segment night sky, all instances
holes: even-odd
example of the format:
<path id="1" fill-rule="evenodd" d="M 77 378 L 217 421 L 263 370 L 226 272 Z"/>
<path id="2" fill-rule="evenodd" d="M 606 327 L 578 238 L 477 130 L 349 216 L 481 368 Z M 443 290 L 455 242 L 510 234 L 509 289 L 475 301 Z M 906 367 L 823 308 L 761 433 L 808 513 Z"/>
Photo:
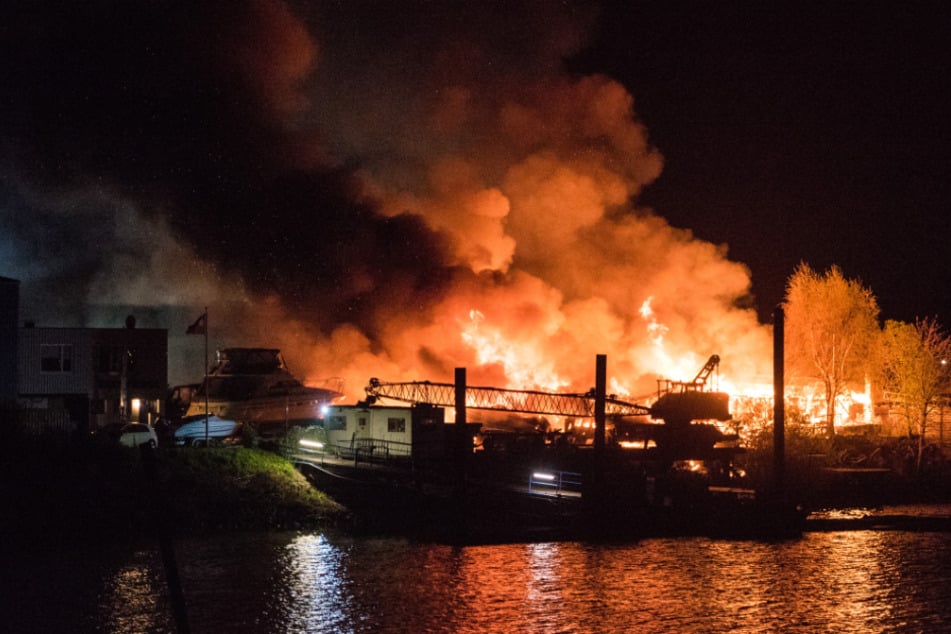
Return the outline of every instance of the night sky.
<path id="1" fill-rule="evenodd" d="M 878 298 L 883 318 L 904 320 L 939 315 L 943 324 L 951 321 L 951 264 L 947 256 L 951 237 L 951 119 L 948 111 L 951 83 L 951 5 L 938 2 L 886 3 L 793 3 L 686 3 L 675 9 L 643 8 L 642 3 L 621 3 L 603 13 L 594 42 L 579 64 L 607 72 L 629 87 L 652 140 L 665 156 L 665 172 L 641 197 L 676 225 L 691 228 L 702 238 L 729 245 L 730 256 L 750 266 L 758 309 L 764 320 L 783 294 L 786 280 L 801 260 L 821 271 L 836 263 L 848 277 L 860 279 Z"/>
<path id="2" fill-rule="evenodd" d="M 834 264 L 873 290 L 886 320 L 932 316 L 951 323 L 951 269 L 948 265 L 951 130 L 946 105 L 951 89 L 951 9 L 944 3 L 868 3 L 412 2 L 91 2 L 7 2 L 0 21 L 0 275 L 21 279 L 21 317 L 50 325 L 119 325 L 134 307 L 142 325 L 182 330 L 208 305 L 236 331 L 216 343 L 241 344 L 282 332 L 340 351 L 414 360 L 415 371 L 440 374 L 469 361 L 458 343 L 432 344 L 433 333 L 459 329 L 459 314 L 477 306 L 478 319 L 516 340 L 542 333 L 566 351 L 555 364 L 570 366 L 585 336 L 595 349 L 623 349 L 644 357 L 643 302 L 650 300 L 658 322 L 701 359 L 741 338 L 744 309 L 765 325 L 799 262 L 821 271 Z"/>

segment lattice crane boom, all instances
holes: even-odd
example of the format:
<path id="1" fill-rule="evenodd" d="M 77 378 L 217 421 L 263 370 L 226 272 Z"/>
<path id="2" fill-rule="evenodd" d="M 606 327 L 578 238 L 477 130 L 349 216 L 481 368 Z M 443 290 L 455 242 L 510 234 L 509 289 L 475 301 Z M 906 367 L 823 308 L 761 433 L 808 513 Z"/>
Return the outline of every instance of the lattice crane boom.
<path id="1" fill-rule="evenodd" d="M 560 393 L 487 387 L 466 386 L 466 407 L 474 409 L 505 411 L 521 413 L 578 417 L 594 417 L 594 394 Z M 451 383 L 437 383 L 426 381 L 402 382 L 384 382 L 372 377 L 366 390 L 370 403 L 381 397 L 411 403 L 423 403 L 452 408 L 455 404 L 455 385 Z M 649 408 L 610 397 L 606 399 L 606 414 L 616 416 L 641 416 L 650 414 Z"/>
<path id="2" fill-rule="evenodd" d="M 719 368 L 720 357 L 714 353 L 708 360 L 693 381 L 693 385 L 703 389 L 712 373 Z"/>

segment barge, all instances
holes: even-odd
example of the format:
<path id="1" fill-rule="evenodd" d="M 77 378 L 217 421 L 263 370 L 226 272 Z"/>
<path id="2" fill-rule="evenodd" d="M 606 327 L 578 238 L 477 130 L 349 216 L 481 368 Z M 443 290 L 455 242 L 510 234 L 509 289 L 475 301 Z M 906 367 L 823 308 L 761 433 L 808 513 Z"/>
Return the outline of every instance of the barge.
<path id="1" fill-rule="evenodd" d="M 370 527 L 408 531 L 415 535 L 452 541 L 477 542 L 552 539 L 621 539 L 677 535 L 770 538 L 800 535 L 805 515 L 800 508 L 749 487 L 733 460 L 742 451 L 735 439 L 709 423 L 682 420 L 687 411 L 723 412 L 724 394 L 707 398 L 669 399 L 656 412 L 666 411 L 673 422 L 637 421 L 615 426 L 603 448 L 568 432 L 445 421 L 445 408 L 428 403 L 397 407 L 366 404 L 331 406 L 320 424 L 302 430 L 291 450 L 291 459 L 314 484 L 348 507 Z M 674 415 L 664 408 L 678 408 L 689 402 L 693 404 Z"/>

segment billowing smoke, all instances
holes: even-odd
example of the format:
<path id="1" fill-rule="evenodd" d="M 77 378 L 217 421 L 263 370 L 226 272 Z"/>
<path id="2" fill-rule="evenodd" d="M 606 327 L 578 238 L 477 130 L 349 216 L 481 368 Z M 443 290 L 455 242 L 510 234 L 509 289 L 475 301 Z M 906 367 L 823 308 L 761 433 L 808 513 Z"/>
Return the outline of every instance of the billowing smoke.
<path id="1" fill-rule="evenodd" d="M 563 64 L 584 45 L 586 31 L 596 17 L 587 3 L 282 3 L 252 0 L 226 3 L 150 2 L 25 3 L 11 8 L 6 21 L 11 53 L 1 62 L 6 126 L 2 144 L 0 274 L 21 279 L 27 318 L 101 325 L 106 306 L 163 306 L 152 326 L 170 328 L 171 346 L 197 354 L 197 344 L 177 334 L 208 305 L 214 345 L 281 346 L 293 369 L 313 382 L 342 376 L 352 400 L 369 378 L 449 380 L 454 367 L 466 366 L 473 384 L 585 390 L 593 384 L 594 354 L 607 353 L 615 390 L 638 394 L 651 389 L 656 374 L 690 379 L 711 353 L 719 353 L 733 376 L 753 378 L 768 364 L 768 336 L 749 307 L 749 272 L 727 258 L 726 249 L 699 240 L 636 203 L 639 192 L 661 174 L 662 160 L 636 115 L 631 92 L 607 76 L 568 74 Z"/>

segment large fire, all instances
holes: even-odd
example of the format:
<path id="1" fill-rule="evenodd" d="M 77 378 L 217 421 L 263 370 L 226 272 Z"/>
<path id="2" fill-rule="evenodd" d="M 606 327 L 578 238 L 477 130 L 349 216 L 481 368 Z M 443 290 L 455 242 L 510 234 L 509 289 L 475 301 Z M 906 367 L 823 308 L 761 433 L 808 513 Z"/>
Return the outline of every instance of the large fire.
<path id="1" fill-rule="evenodd" d="M 360 399 L 368 379 L 449 381 L 455 367 L 466 367 L 471 385 L 583 392 L 593 387 L 595 355 L 608 354 L 610 392 L 636 401 L 656 393 L 657 378 L 690 379 L 712 353 L 723 357 L 723 376 L 739 383 L 762 382 L 770 367 L 770 329 L 759 324 L 750 300 L 751 282 L 747 267 L 728 258 L 727 246 L 710 244 L 637 203 L 640 192 L 661 175 L 663 160 L 636 114 L 630 90 L 608 76 L 565 74 L 562 62 L 583 42 L 584 23 L 553 8 L 549 19 L 539 21 L 536 9 L 509 17 L 545 45 L 519 51 L 517 65 L 491 31 L 468 27 L 450 11 L 444 16 L 454 28 L 379 46 L 357 47 L 359 34 L 342 35 L 321 19 L 297 20 L 289 8 L 267 22 L 267 37 L 288 43 L 263 50 L 305 51 L 296 63 L 255 64 L 253 49 L 243 50 L 239 71 L 260 94 L 262 85 L 281 95 L 281 106 L 256 113 L 282 132 L 276 150 L 265 155 L 272 174 L 293 174 L 259 199 L 253 213 L 284 214 L 256 223 L 246 238 L 258 255 L 266 245 L 265 266 L 236 246 L 231 268 L 209 263 L 180 288 L 178 301 L 210 306 L 213 346 L 265 345 L 281 348 L 292 370 L 315 386 L 342 377 L 348 402 Z M 357 165 L 346 186 L 325 197 L 326 166 Z M 204 253 L 187 247 L 184 258 L 203 262 Z M 171 267 L 183 259 L 179 256 L 152 263 Z M 274 222 L 286 222 L 280 232 L 268 230 Z"/>
<path id="2" fill-rule="evenodd" d="M 14 254 L 35 268 L 24 289 L 48 282 L 30 311 L 54 298 L 73 301 L 96 326 L 125 318 L 125 306 L 173 307 L 183 328 L 208 306 L 212 347 L 261 346 L 281 348 L 291 370 L 315 386 L 342 379 L 348 402 L 359 400 L 368 379 L 449 381 L 456 367 L 466 367 L 471 385 L 583 392 L 593 387 L 595 355 L 608 355 L 609 391 L 637 403 L 656 393 L 658 379 L 690 380 L 712 353 L 723 358 L 717 389 L 760 397 L 770 384 L 771 334 L 753 312 L 748 267 L 729 259 L 727 247 L 702 240 L 638 202 L 641 192 L 662 175 L 663 157 L 650 141 L 628 88 L 606 75 L 568 72 L 564 63 L 580 51 L 592 21 L 585 8 L 561 3 L 446 4 L 362 10 L 343 3 L 291 5 L 279 2 L 250 2 L 224 8 L 214 3 L 168 20 L 161 7 L 125 9 L 120 20 L 55 18 L 55 40 L 33 38 L 43 27 L 17 28 L 24 69 L 40 59 L 71 58 L 68 72 L 51 62 L 12 88 L 22 118 L 8 146 L 33 149 L 10 159 L 13 203 L 45 216 L 36 226 L 72 224 L 56 254 Z M 170 382 L 183 383 L 200 379 L 202 354 L 195 341 L 178 335 L 168 312 L 157 325 L 170 330 Z M 57 82 L 74 98 L 70 109 L 38 110 L 35 103 L 58 103 Z M 86 32 L 98 25 L 124 24 L 122 33 Z M 44 178 L 61 186 L 64 196 L 43 191 Z"/>
<path id="3" fill-rule="evenodd" d="M 556 392 L 566 386 L 566 382 L 558 376 L 541 352 L 531 346 L 509 341 L 505 338 L 504 334 L 484 323 L 485 317 L 480 311 L 473 309 L 470 313 L 471 323 L 461 333 L 462 340 L 475 352 L 476 366 L 499 365 L 509 380 L 509 385 L 504 387 L 527 386 Z"/>

